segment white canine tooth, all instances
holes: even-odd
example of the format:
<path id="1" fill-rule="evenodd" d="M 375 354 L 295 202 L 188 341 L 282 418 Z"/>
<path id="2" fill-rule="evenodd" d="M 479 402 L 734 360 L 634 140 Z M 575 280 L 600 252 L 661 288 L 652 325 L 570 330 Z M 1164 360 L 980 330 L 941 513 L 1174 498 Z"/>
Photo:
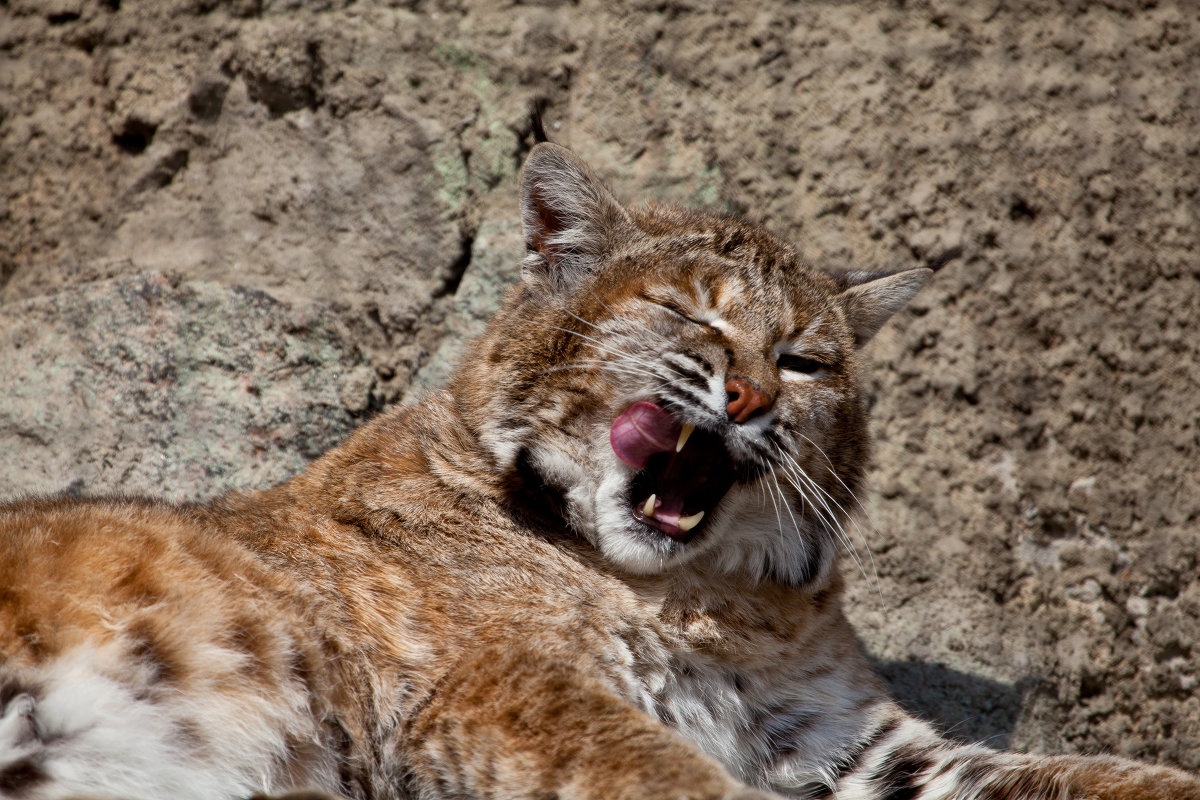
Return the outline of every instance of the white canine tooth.
<path id="1" fill-rule="evenodd" d="M 676 523 L 677 527 L 686 532 L 694 528 L 700 522 L 704 515 L 705 511 L 701 511 L 691 516 L 680 517 Z"/>
<path id="2" fill-rule="evenodd" d="M 646 501 L 643 507 L 643 512 L 646 517 L 653 517 L 654 515 L 656 504 L 656 494 L 651 494 Z"/>
<path id="3" fill-rule="evenodd" d="M 675 450 L 677 453 L 681 451 L 685 445 L 688 439 L 694 430 L 694 425 L 684 423 L 681 429 Z"/>

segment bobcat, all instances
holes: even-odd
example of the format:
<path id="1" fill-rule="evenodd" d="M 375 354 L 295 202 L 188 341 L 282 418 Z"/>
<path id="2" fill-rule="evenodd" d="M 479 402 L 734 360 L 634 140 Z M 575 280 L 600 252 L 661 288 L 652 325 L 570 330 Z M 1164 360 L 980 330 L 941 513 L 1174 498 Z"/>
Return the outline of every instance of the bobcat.
<path id="1" fill-rule="evenodd" d="M 0 509 L 0 795 L 25 798 L 226 798 L 304 790 L 353 798 L 770 798 L 1200 798 L 1200 782 L 1179 771 L 1104 757 L 1037 757 L 951 743 L 899 709 L 870 670 L 842 613 L 836 542 L 863 481 L 869 439 L 856 350 L 921 288 L 933 270 L 827 275 L 802 267 L 791 247 L 758 228 L 714 214 L 664 207 L 624 208 L 567 149 L 543 142 L 532 150 L 520 180 L 527 253 L 520 282 L 445 391 L 379 416 L 283 486 L 194 506 L 121 499 L 26 499 Z"/>

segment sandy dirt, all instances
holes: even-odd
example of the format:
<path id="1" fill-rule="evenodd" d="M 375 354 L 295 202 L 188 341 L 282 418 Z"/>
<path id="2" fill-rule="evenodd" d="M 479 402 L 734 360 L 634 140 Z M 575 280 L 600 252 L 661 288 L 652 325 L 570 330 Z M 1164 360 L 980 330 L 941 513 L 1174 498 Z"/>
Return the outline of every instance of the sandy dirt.
<path id="1" fill-rule="evenodd" d="M 552 6 L 248 0 L 9 0 L 0 11 L 0 498 L 27 491 L 134 492 L 189 498 L 280 480 L 371 413 L 440 381 L 464 338 L 479 330 L 520 257 L 514 177 L 532 141 L 527 104 L 544 98 L 550 136 L 574 148 L 628 200 L 667 200 L 741 213 L 794 240 L 820 268 L 902 268 L 961 244 L 966 251 L 872 347 L 876 467 L 851 573 L 849 609 L 867 647 L 904 702 L 962 737 L 1040 751 L 1106 751 L 1200 769 L 1200 67 L 1200 11 L 1190 2 L 927 2 L 768 4 L 683 2 Z"/>

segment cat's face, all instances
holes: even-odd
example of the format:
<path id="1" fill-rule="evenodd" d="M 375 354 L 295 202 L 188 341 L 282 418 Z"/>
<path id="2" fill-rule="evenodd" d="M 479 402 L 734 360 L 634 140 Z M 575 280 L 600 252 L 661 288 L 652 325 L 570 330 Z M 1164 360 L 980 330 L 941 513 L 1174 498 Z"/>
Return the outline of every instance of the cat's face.
<path id="1" fill-rule="evenodd" d="M 791 248 L 759 229 L 725 218 L 674 209 L 625 209 L 563 148 L 541 145 L 531 154 L 523 177 L 527 244 L 524 283 L 490 329 L 480 353 L 485 363 L 469 369 L 482 401 L 481 438 L 502 468 L 523 469 L 560 493 L 566 521 L 614 563 L 634 573 L 655 573 L 695 559 L 707 559 L 717 568 L 798 583 L 818 579 L 828 571 L 839 538 L 844 538 L 867 456 L 866 424 L 854 350 L 924 283 L 928 269 L 868 280 L 863 276 L 832 277 L 801 268 Z"/>

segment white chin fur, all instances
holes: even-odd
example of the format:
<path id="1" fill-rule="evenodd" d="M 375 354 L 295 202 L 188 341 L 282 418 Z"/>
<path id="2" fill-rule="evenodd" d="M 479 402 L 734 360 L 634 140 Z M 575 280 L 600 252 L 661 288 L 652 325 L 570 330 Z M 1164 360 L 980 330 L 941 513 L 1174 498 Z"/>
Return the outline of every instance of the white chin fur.
<path id="1" fill-rule="evenodd" d="M 592 542 L 609 561 L 635 574 L 653 574 L 661 572 L 679 562 L 687 549 L 663 537 L 659 547 L 639 535 L 629 504 L 629 483 L 631 476 L 624 464 L 609 469 L 595 489 Z"/>

